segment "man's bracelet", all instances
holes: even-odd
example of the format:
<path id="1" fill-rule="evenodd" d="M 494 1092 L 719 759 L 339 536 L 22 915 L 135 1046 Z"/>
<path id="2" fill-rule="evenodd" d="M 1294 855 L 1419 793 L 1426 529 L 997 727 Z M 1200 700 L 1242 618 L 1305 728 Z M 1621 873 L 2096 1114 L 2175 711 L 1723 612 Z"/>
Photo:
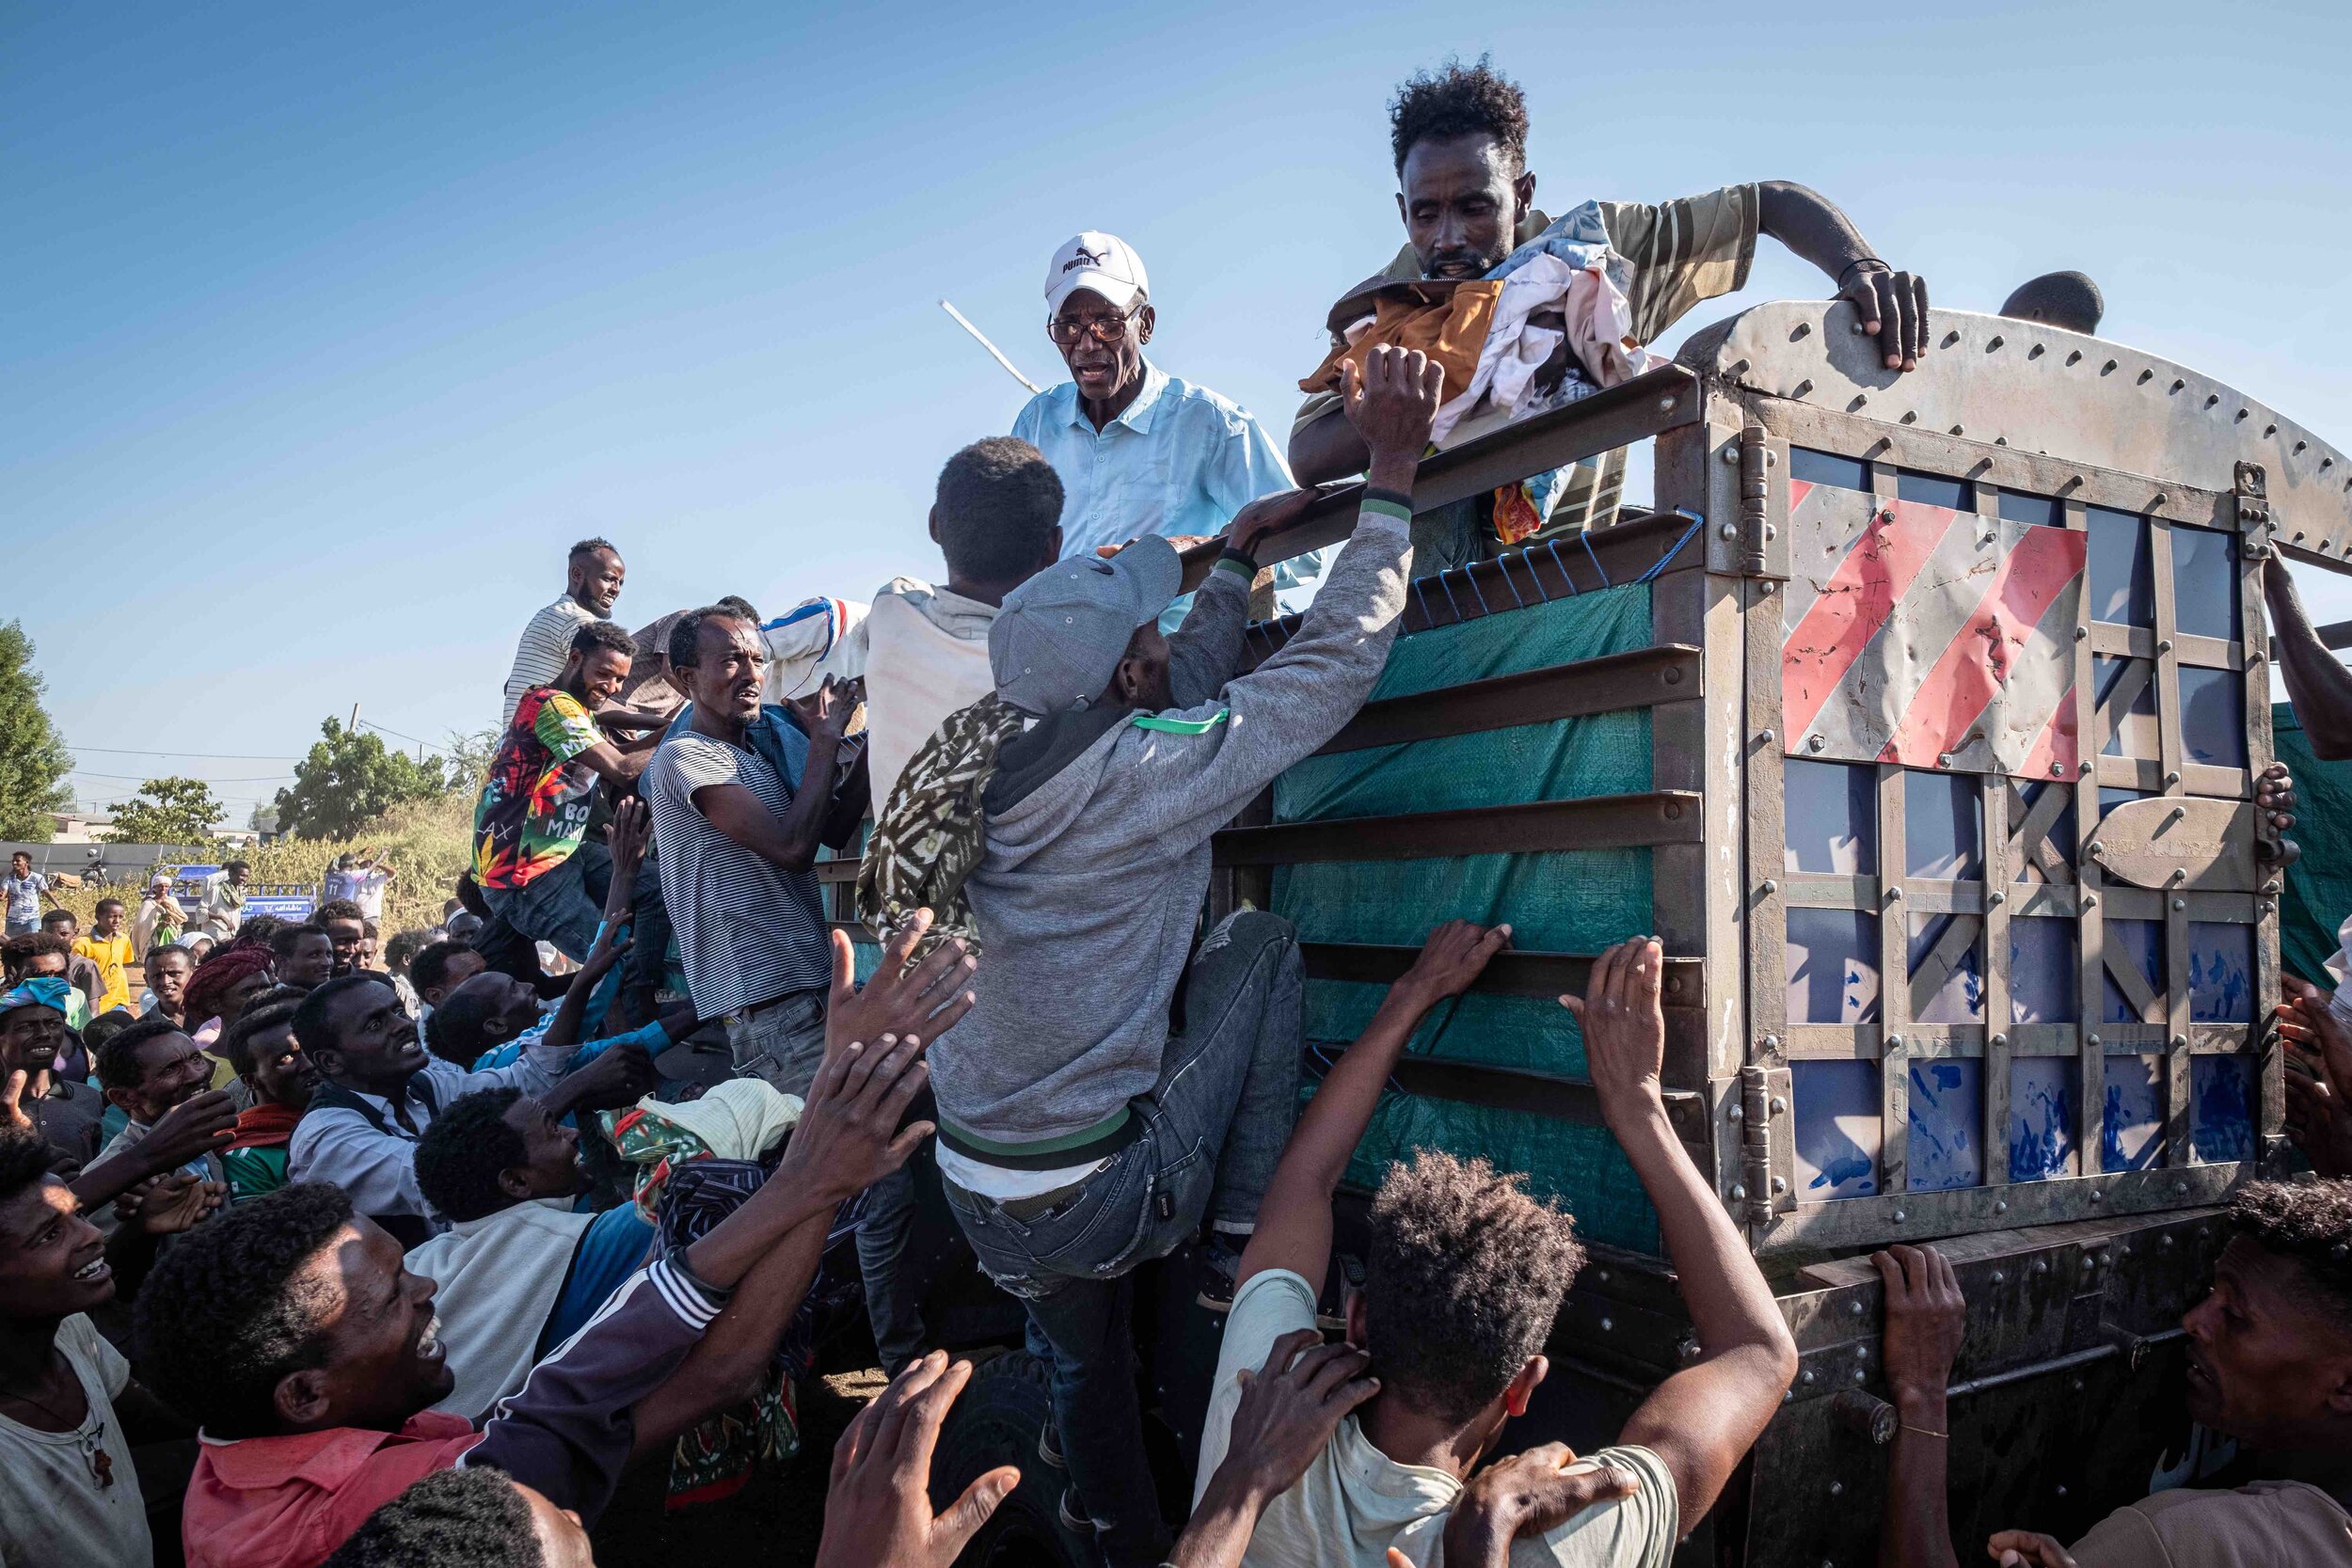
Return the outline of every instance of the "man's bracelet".
<path id="1" fill-rule="evenodd" d="M 1258 568 L 1258 563 L 1253 555 L 1229 544 L 1220 553 L 1219 561 L 1235 562 L 1248 570 L 1253 577 Z"/>
<path id="2" fill-rule="evenodd" d="M 1891 266 L 1881 259 L 1874 256 L 1865 256 L 1849 262 L 1838 274 L 1838 281 L 1841 289 L 1847 286 L 1850 275 L 1862 268 L 1873 267 L 1879 270 L 1892 272 Z"/>

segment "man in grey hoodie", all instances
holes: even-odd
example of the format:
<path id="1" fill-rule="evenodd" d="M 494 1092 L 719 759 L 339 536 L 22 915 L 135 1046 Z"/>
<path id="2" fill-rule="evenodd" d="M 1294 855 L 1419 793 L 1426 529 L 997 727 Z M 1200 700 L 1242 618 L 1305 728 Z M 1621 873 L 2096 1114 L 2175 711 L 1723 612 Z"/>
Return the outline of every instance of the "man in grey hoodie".
<path id="1" fill-rule="evenodd" d="M 1233 519 L 1227 548 L 1174 637 L 1163 638 L 1155 621 L 1181 588 L 1181 563 L 1167 541 L 1147 536 L 1114 558 L 1061 561 L 1008 595 L 989 637 L 997 699 L 1036 721 L 1004 742 L 982 797 L 984 853 L 962 888 L 987 948 L 971 1013 L 932 1047 L 942 1170 L 950 1204 L 991 1277 L 1022 1299 L 1053 1354 L 1057 1449 L 1074 1487 L 1062 1511 L 1075 1528 L 1090 1526 L 1113 1564 L 1159 1562 L 1168 1544 L 1140 1439 L 1128 1319 L 1130 1270 L 1193 1237 L 1206 1214 L 1214 1230 L 1246 1236 L 1290 1130 L 1296 1097 L 1301 963 L 1289 924 L 1258 911 L 1230 916 L 1189 951 L 1209 880 L 1212 834 L 1279 773 L 1321 746 L 1357 712 L 1381 672 L 1404 602 L 1410 562 L 1410 487 L 1441 393 L 1442 373 L 1422 355 L 1378 347 L 1348 379 L 1345 409 L 1374 456 L 1357 528 L 1297 632 L 1280 651 L 1243 675 L 1244 630 L 1257 540 L 1304 509 L 1307 492 L 1263 499 Z"/>

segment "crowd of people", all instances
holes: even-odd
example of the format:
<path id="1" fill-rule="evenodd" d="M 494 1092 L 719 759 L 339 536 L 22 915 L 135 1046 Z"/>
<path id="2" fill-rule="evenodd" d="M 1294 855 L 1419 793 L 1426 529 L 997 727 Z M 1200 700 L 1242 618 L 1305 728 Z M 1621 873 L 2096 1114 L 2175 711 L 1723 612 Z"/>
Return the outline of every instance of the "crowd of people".
<path id="1" fill-rule="evenodd" d="M 249 867 L 227 865 L 190 910 L 161 879 L 136 905 L 103 899 L 86 935 L 22 854 L 7 879 L 8 974 L 0 1022 L 0 1560 L 62 1568 L 182 1560 L 197 1568 L 584 1563 L 626 1469 L 666 1465 L 674 1502 L 723 1497 L 792 1430 L 790 1391 L 827 1301 L 860 1302 L 888 1386 L 839 1441 L 816 1560 L 834 1568 L 947 1564 L 1023 1477 L 995 1468 L 938 1511 L 928 1488 L 934 1446 L 972 1368 L 941 1351 L 922 1310 L 934 1260 L 913 1245 L 918 1150 L 985 1276 L 1019 1303 L 1052 1393 L 1033 1463 L 1060 1478 L 1062 1524 L 1110 1564 L 1661 1564 L 1719 1497 L 1798 1376 L 1797 1347 L 1762 1273 L 1665 1114 L 1661 942 L 1634 933 L 1598 957 L 1574 1011 L 1601 1116 L 1650 1200 L 1694 1332 L 1692 1353 L 1595 1454 L 1512 1445 L 1583 1254 L 1571 1215 L 1485 1161 L 1425 1148 L 1389 1171 L 1370 1203 L 1368 1253 L 1330 1317 L 1335 1195 L 1408 1039 L 1512 940 L 1432 909 L 1422 952 L 1300 1112 L 1302 954 L 1289 924 L 1254 908 L 1206 922 L 1213 833 L 1358 712 L 1383 669 L 1412 576 L 1613 516 L 1623 472 L 1614 457 L 1416 516 L 1410 494 L 1432 438 L 1465 419 L 1520 417 L 1607 385 L 1697 303 L 1741 287 L 1760 234 L 1822 269 L 1900 371 L 1927 353 L 1925 281 L 1883 263 L 1835 205 L 1798 184 L 1766 181 L 1661 204 L 1585 203 L 1556 222 L 1536 208 L 1519 91 L 1483 62 L 1414 78 L 1392 105 L 1403 250 L 1331 311 L 1332 355 L 1282 447 L 1235 404 L 1148 360 L 1156 310 L 1134 247 L 1089 230 L 1054 254 L 1043 293 L 1070 378 L 945 464 L 928 522 L 942 571 L 894 578 L 864 608 L 818 599 L 771 622 L 735 596 L 622 629 L 623 556 L 602 538 L 571 548 L 564 594 L 528 619 L 501 690 L 503 724 L 444 924 L 378 941 L 390 866 L 370 851 L 340 859 L 307 921 L 245 913 Z M 2244 1191 L 2212 1295 L 2187 1319 L 2192 1406 L 2209 1429 L 2305 1465 L 2238 1491 L 2173 1490 L 2121 1512 L 2074 1548 L 2018 1533 L 1990 1543 L 2004 1562 L 2352 1562 L 2352 1187 L 2326 1180 Z M 1946 1387 L 1963 1318 L 1952 1269 L 1930 1247 L 1885 1253 L 1887 1377 L 1899 1407 L 1884 1560 L 1956 1561 L 1946 1520 Z M 1171 1518 L 1142 1434 L 1133 1313 L 1137 1269 L 1181 1252 L 1224 1327 L 1188 1508 Z M 2352 1089 L 2352 1026 L 2315 994 L 2290 1005 L 2297 1133 L 2331 1179 L 2330 1128 Z M 1449 285 L 1537 280 L 1549 257 L 1564 275 L 1525 314 L 1515 390 L 1447 336 Z M 1260 557 L 1329 479 L 1364 476 L 1352 532 L 1329 556 Z M 854 853 L 868 976 L 829 911 L 819 863 Z M 1252 665 L 1243 631 L 1274 593 L 1314 589 L 1295 634 Z M 2013 311 L 2096 312 L 2096 293 L 2059 280 L 2019 294 Z M 1214 565 L 1186 593 L 1185 549 L 1215 543 Z"/>

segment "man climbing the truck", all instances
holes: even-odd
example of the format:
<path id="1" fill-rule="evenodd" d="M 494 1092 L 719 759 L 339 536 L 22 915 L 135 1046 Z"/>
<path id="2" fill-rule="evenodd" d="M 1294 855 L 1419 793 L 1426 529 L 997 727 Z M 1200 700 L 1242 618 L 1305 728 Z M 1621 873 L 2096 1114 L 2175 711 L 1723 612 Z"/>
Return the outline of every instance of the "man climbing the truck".
<path id="1" fill-rule="evenodd" d="M 1391 105 L 1391 143 L 1406 244 L 1382 273 L 1347 291 L 1351 301 L 1390 284 L 1432 280 L 1444 285 L 1503 277 L 1508 264 L 1553 238 L 1599 238 L 1626 263 L 1623 304 L 1634 343 L 1653 343 L 1696 305 L 1745 286 L 1758 234 L 1769 235 L 1835 279 L 1838 296 L 1853 303 L 1864 329 L 1878 337 L 1887 369 L 1910 371 L 1927 350 L 1927 287 L 1923 277 L 1888 267 L 1835 204 L 1804 186 L 1779 180 L 1740 184 L 1659 204 L 1599 201 L 1573 210 L 1557 223 L 1534 206 L 1537 178 L 1527 166 L 1528 113 L 1520 87 L 1482 60 L 1417 75 L 1402 85 Z M 1587 465 L 1520 483 L 1541 515 L 1527 517 L 1531 526 L 1570 531 L 1613 522 L 1626 467 L 1622 451 Z M 1289 463 L 1300 484 L 1312 484 L 1361 471 L 1367 454 L 1329 392 L 1316 392 L 1299 409 L 1289 443 Z M 1424 574 L 1494 553 L 1496 500 L 1479 496 L 1416 518 L 1416 562 Z M 1449 384 L 1442 394 L 1450 401 L 1466 388 Z"/>
<path id="2" fill-rule="evenodd" d="M 1303 975 L 1290 925 L 1263 911 L 1239 911 L 1193 943 L 1210 874 L 1210 836 L 1278 775 L 1332 736 L 1365 701 L 1395 635 L 1410 564 L 1406 499 L 1438 402 L 1438 376 L 1422 354 L 1382 349 L 1348 383 L 1348 417 L 1373 458 L 1354 533 L 1295 637 L 1252 672 L 1243 673 L 1245 613 L 1261 535 L 1303 512 L 1309 493 L 1265 498 L 1243 509 L 1184 626 L 1163 638 L 1157 618 L 1182 587 L 1182 562 L 1167 540 L 1147 536 L 1112 558 L 1067 558 L 1009 594 L 989 633 L 994 694 L 952 717 L 911 762 L 868 852 L 862 912 L 882 927 L 928 903 L 949 931 L 975 922 L 987 942 L 973 1012 L 932 1051 L 946 1195 L 988 1274 L 1021 1299 L 1053 1352 L 1053 1406 L 1073 1484 L 1064 1513 L 1090 1524 L 1114 1564 L 1159 1562 L 1168 1543 L 1141 1443 L 1127 1315 L 1133 1269 L 1192 1238 L 1205 1215 L 1216 1233 L 1205 1293 L 1220 1296 L 1236 1239 L 1248 1231 L 1295 1112 Z"/>
<path id="3" fill-rule="evenodd" d="M 1346 1418 L 1299 1481 L 1265 1508 L 1243 1562 L 1263 1568 L 1324 1561 L 1381 1568 L 1391 1546 L 1418 1564 L 1502 1564 L 1515 1538 L 1541 1537 L 1544 1560 L 1582 1568 L 1665 1564 L 1680 1535 L 1708 1511 L 1797 1373 L 1797 1350 L 1756 1262 L 1668 1122 L 1662 1097 L 1661 946 L 1636 937 L 1595 959 L 1584 998 L 1561 997 L 1579 1019 L 1598 1106 L 1654 1206 L 1703 1353 L 1664 1381 L 1626 1421 L 1618 1444 L 1584 1461 L 1550 1444 L 1473 1475 L 1548 1373 L 1543 1347 L 1583 1259 L 1567 1212 L 1527 1196 L 1519 1178 L 1429 1149 L 1391 1168 L 1373 1205 L 1366 1278 L 1344 1304 L 1348 1342 L 1368 1352 L 1379 1392 Z M 1214 1473 L 1245 1384 L 1284 1336 L 1315 1329 L 1318 1293 L 1331 1263 L 1334 1194 L 1406 1045 L 1432 1007 L 1468 989 L 1511 935 L 1455 921 L 1438 927 L 1365 1031 L 1326 1076 L 1280 1159 L 1240 1266 L 1240 1287 L 1223 1335 L 1197 1476 Z"/>

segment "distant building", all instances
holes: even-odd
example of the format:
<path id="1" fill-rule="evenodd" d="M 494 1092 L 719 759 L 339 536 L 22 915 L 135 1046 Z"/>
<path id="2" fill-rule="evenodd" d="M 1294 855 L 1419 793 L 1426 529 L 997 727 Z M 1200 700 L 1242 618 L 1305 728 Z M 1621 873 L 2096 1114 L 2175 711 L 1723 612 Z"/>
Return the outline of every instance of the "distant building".
<path id="1" fill-rule="evenodd" d="M 94 813 L 65 812 L 47 814 L 55 825 L 51 843 L 62 845 L 87 845 L 102 842 L 97 835 L 112 826 L 112 817 Z"/>

